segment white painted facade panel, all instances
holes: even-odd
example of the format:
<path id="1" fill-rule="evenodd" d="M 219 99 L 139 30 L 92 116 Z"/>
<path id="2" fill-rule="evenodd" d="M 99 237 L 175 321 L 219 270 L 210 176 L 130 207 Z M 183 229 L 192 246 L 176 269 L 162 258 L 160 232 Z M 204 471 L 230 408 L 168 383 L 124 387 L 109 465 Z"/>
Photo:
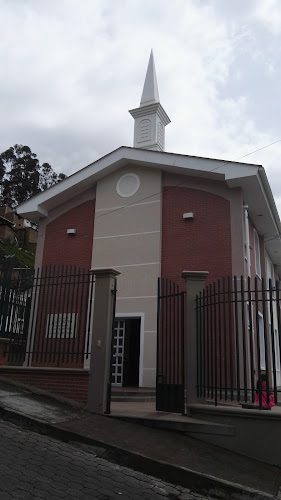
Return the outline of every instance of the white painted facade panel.
<path id="1" fill-rule="evenodd" d="M 145 168 L 127 166 L 98 181 L 96 193 L 96 209 L 92 261 L 92 268 L 107 267 L 114 267 L 121 273 L 118 277 L 118 286 L 116 312 L 117 317 L 135 318 L 139 316 L 141 320 L 140 351 L 140 371 L 139 385 L 145 387 L 155 387 L 156 363 L 157 292 L 157 279 L 160 274 L 161 248 L 161 172 Z M 139 180 L 139 186 L 135 193 L 134 177 L 130 174 L 135 174 Z M 120 183 L 119 180 L 125 178 L 129 173 L 128 184 Z M 119 195 L 117 186 L 121 187 L 126 196 Z M 131 189 L 134 194 L 127 196 Z"/>

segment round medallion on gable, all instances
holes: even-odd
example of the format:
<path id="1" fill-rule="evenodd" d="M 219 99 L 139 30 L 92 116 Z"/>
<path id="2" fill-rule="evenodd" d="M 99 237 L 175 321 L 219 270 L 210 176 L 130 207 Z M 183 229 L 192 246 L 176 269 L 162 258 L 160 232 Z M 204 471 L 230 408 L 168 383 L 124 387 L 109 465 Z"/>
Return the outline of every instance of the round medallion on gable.
<path id="1" fill-rule="evenodd" d="M 129 173 L 124 175 L 118 180 L 116 187 L 116 190 L 118 194 L 122 197 L 130 197 L 134 195 L 138 191 L 140 184 L 140 180 L 138 176 L 133 173 Z"/>

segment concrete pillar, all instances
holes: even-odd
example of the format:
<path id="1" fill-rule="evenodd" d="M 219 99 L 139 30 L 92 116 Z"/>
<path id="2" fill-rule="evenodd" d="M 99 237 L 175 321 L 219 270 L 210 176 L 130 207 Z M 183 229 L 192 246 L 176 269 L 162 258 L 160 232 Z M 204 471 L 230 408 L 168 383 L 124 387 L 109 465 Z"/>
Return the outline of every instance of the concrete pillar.
<path id="1" fill-rule="evenodd" d="M 88 402 L 87 409 L 92 412 L 100 414 L 104 414 L 106 410 L 108 387 L 110 383 L 111 373 L 110 374 L 111 362 L 112 322 L 113 320 L 114 294 L 115 277 L 121 273 L 113 269 L 100 269 L 96 270 L 92 269 L 96 279 L 95 286 L 95 292 L 92 337 L 90 373 L 89 383 Z"/>
<path id="2" fill-rule="evenodd" d="M 195 300 L 196 296 L 204 287 L 204 283 L 209 273 L 206 271 L 182 271 L 182 278 L 185 279 L 186 287 L 186 333 L 187 337 L 186 346 L 186 392 L 186 404 L 198 403 L 196 383 L 197 385 L 197 350 L 196 327 L 196 319 Z"/>

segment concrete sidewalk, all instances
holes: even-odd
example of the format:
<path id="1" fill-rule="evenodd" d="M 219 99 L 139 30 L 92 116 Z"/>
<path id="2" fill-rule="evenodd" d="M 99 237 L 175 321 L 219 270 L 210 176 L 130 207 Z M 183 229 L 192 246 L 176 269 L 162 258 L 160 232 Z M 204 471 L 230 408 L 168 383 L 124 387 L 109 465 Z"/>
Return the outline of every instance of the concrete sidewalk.
<path id="1" fill-rule="evenodd" d="M 179 433 L 166 430 L 149 428 L 139 424 L 125 422 L 114 418 L 114 403 L 112 416 L 102 416 L 88 413 L 82 409 L 42 394 L 34 393 L 19 385 L 8 383 L 2 379 L 0 383 L 0 416 L 28 428 L 80 446 L 86 446 L 89 451 L 108 459 L 146 473 L 189 488 L 189 489 L 223 499 L 250 498 L 257 500 L 267 498 L 281 498 L 281 473 L 280 469 L 206 443 Z"/>

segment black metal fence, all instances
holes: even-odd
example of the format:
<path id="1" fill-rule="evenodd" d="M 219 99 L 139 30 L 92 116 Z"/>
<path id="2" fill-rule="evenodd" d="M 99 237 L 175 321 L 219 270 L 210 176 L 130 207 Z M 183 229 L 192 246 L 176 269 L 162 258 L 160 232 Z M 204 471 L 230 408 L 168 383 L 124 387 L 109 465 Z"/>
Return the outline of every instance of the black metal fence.
<path id="1" fill-rule="evenodd" d="M 156 390 L 156 409 L 162 411 L 178 412 L 184 414 L 185 410 L 185 327 L 185 292 L 181 292 L 178 285 L 168 279 L 158 278 L 158 299 L 157 322 L 157 367 Z"/>
<path id="2" fill-rule="evenodd" d="M 0 269 L 0 337 L 6 339 L 11 337 L 18 336 L 22 338 L 27 336 L 27 330 L 31 299 L 31 294 L 30 290 L 33 280 L 33 270 L 24 268 L 14 268 L 9 265 Z"/>
<path id="3" fill-rule="evenodd" d="M 281 387 L 280 361 L 281 355 L 281 329 L 279 280 L 275 283 L 256 278 L 253 280 L 235 277 L 220 280 L 208 286 L 196 298 L 197 330 L 197 391 L 198 397 L 211 398 L 217 405 L 219 400 L 228 400 L 249 403 L 255 403 L 264 408 L 277 403 Z"/>
<path id="4" fill-rule="evenodd" d="M 1 337 L 6 339 L 4 354 L 9 364 L 22 364 L 26 366 L 83 367 L 90 354 L 91 330 L 93 306 L 94 276 L 89 270 L 63 265 L 59 266 L 53 265 L 24 273 L 14 270 L 1 284 L 0 313 Z"/>

